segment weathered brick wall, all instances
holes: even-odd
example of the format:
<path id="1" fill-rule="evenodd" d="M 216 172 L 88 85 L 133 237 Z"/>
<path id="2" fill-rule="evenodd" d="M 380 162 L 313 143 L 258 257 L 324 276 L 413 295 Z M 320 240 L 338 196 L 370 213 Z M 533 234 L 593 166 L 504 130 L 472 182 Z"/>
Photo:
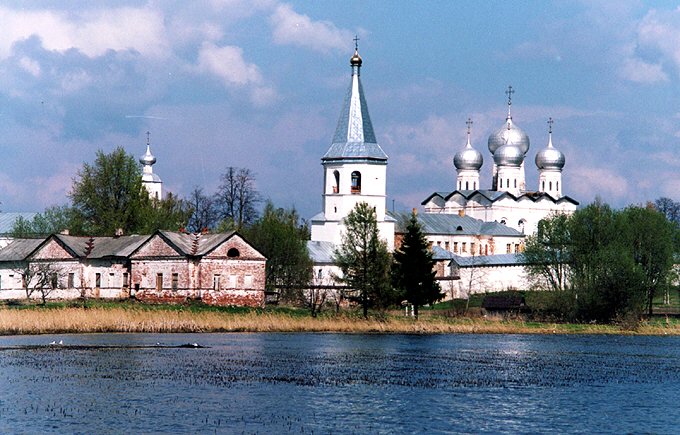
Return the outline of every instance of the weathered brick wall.
<path id="1" fill-rule="evenodd" d="M 57 241 L 53 239 L 46 244 L 30 258 L 37 260 L 48 259 L 67 259 L 74 258 L 71 254 L 62 247 Z"/>

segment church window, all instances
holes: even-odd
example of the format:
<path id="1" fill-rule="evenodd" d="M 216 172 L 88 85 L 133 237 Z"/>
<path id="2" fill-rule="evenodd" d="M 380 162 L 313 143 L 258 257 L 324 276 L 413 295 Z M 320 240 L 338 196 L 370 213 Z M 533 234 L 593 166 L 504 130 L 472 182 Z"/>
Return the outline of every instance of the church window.
<path id="1" fill-rule="evenodd" d="M 457 226 L 456 231 L 463 231 L 463 230 L 462 226 L 458 225 L 460 226 Z"/>
<path id="2" fill-rule="evenodd" d="M 502 218 L 500 221 L 500 222 L 502 225 L 506 225 L 507 223 L 507 222 L 506 218 Z"/>
<path id="3" fill-rule="evenodd" d="M 178 273 L 172 273 L 172 289 L 173 291 L 177 291 L 178 289 Z"/>
<path id="4" fill-rule="evenodd" d="M 478 254 L 481 255 L 482 255 L 482 243 L 479 244 L 479 249 Z"/>
<path id="5" fill-rule="evenodd" d="M 58 277 L 57 273 L 51 273 L 50 276 L 50 285 L 51 289 L 56 289 L 58 284 Z"/>
<path id="6" fill-rule="evenodd" d="M 351 175 L 351 193 L 356 194 L 360 194 L 361 192 L 361 176 L 360 172 L 357 171 L 353 171 Z"/>
<path id="7" fill-rule="evenodd" d="M 157 273 L 156 280 L 156 289 L 157 291 L 161 291 L 163 287 L 163 274 L 161 273 Z"/>
<path id="8" fill-rule="evenodd" d="M 484 248 L 484 255 L 488 255 L 488 245 L 485 245 Z"/>
<path id="9" fill-rule="evenodd" d="M 96 273 L 95 278 L 95 288 L 99 289 L 101 286 L 101 273 Z"/>
<path id="10" fill-rule="evenodd" d="M 559 181 L 556 181 L 556 190 L 559 190 Z"/>
<path id="11" fill-rule="evenodd" d="M 470 250 L 471 254 L 473 254 L 474 256 L 476 245 L 474 242 L 471 242 L 470 245 Z"/>
<path id="12" fill-rule="evenodd" d="M 238 249 L 234 248 L 230 248 L 227 253 L 227 257 L 232 258 L 236 258 L 240 256 L 240 253 Z"/>
<path id="13" fill-rule="evenodd" d="M 450 243 L 451 242 L 447 241 L 445 243 L 445 250 L 449 251 L 450 247 Z"/>
<path id="14" fill-rule="evenodd" d="M 517 179 L 514 179 L 514 187 L 517 188 Z"/>
<path id="15" fill-rule="evenodd" d="M 337 208 L 335 205 L 334 210 L 334 212 L 337 213 Z"/>
<path id="16" fill-rule="evenodd" d="M 454 242 L 454 253 L 458 253 L 458 242 Z"/>
<path id="17" fill-rule="evenodd" d="M 466 186 L 466 190 L 469 190 L 469 183 L 467 180 L 465 186 Z"/>
<path id="18" fill-rule="evenodd" d="M 520 249 L 520 245 L 519 244 L 515 244 L 514 251 L 516 253 L 518 253 Z"/>
<path id="19" fill-rule="evenodd" d="M 433 244 L 433 243 L 434 242 L 430 241 L 428 243 L 428 247 L 431 251 Z"/>
<path id="20" fill-rule="evenodd" d="M 213 290 L 220 290 L 220 274 L 214 274 L 213 279 Z"/>
<path id="21" fill-rule="evenodd" d="M 507 179 L 506 180 L 506 188 L 509 188 L 510 186 L 509 178 Z"/>
<path id="22" fill-rule="evenodd" d="M 461 190 L 462 188 L 462 181 L 459 181 L 458 184 L 458 189 Z"/>
<path id="23" fill-rule="evenodd" d="M 473 182 L 473 190 L 476 190 L 476 182 Z"/>
<path id="24" fill-rule="evenodd" d="M 500 179 L 500 187 L 502 190 L 503 186 L 502 179 Z"/>
<path id="25" fill-rule="evenodd" d="M 467 250 L 466 242 L 462 242 L 461 245 L 461 250 L 464 254 L 465 252 L 466 254 Z"/>
<path id="26" fill-rule="evenodd" d="M 545 181 L 542 181 L 542 189 L 540 190 L 545 191 Z"/>
<path id="27" fill-rule="evenodd" d="M 317 275 L 317 277 L 319 280 L 323 278 L 323 269 L 319 269 Z"/>
<path id="28" fill-rule="evenodd" d="M 437 241 L 437 246 L 441 247 L 441 241 Z"/>
<path id="29" fill-rule="evenodd" d="M 339 193 L 340 179 L 340 175 L 338 170 L 334 171 L 335 184 L 333 187 L 333 193 Z"/>
<path id="30" fill-rule="evenodd" d="M 550 181 L 549 184 L 549 190 L 552 191 L 552 181 Z"/>
<path id="31" fill-rule="evenodd" d="M 74 273 L 69 273 L 68 276 L 68 288 L 70 289 L 74 288 Z"/>
<path id="32" fill-rule="evenodd" d="M 511 253 L 512 247 L 512 246 L 509 242 L 506 246 L 506 253 Z"/>

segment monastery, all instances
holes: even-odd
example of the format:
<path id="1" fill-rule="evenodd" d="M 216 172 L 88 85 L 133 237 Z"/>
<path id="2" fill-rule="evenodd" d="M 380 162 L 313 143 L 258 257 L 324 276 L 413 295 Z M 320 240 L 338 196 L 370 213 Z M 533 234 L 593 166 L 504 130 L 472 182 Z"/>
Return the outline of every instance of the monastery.
<path id="1" fill-rule="evenodd" d="M 536 154 L 535 161 L 538 172 L 538 186 L 532 190 L 526 185 L 525 162 L 530 146 L 529 136 L 514 123 L 511 113 L 513 88 L 509 87 L 506 93 L 508 97 L 508 110 L 505 123 L 488 137 L 488 147 L 492 161 L 492 187 L 484 190 L 480 184 L 480 171 L 484 162 L 484 156 L 471 145 L 470 136 L 472 121 L 468 119 L 467 143 L 452 159 L 457 172 L 454 191 L 436 191 L 422 201 L 424 212 L 417 216 L 438 263 L 437 275 L 448 297 L 460 297 L 470 293 L 528 287 L 521 256 L 526 235 L 534 233 L 540 220 L 554 213 L 574 213 L 579 202 L 563 194 L 562 172 L 566 160 L 564 154 L 554 147 L 552 140 L 552 118 L 549 122 L 547 146 Z M 362 60 L 356 48 L 350 60 L 351 79 L 331 146 L 321 159 L 324 176 L 323 180 L 322 211 L 311 219 L 311 238 L 308 249 L 315 265 L 315 285 L 329 285 L 340 272 L 333 264 L 333 252 L 342 239 L 343 220 L 358 202 L 366 202 L 376 210 L 379 232 L 391 251 L 399 245 L 411 213 L 390 213 L 386 208 L 387 170 L 388 157 L 377 142 L 360 78 Z"/>

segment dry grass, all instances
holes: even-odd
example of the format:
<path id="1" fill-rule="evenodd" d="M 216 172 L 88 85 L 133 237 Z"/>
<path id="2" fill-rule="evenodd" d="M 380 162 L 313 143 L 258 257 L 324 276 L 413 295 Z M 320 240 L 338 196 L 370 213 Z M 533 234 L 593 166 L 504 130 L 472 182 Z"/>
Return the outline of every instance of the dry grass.
<path id="1" fill-rule="evenodd" d="M 445 333 L 492 333 L 496 334 L 515 333 L 544 334 L 619 334 L 680 335 L 680 322 L 668 323 L 644 324 L 632 332 L 613 325 L 585 325 L 530 323 L 519 321 L 505 321 L 498 319 L 477 319 L 434 317 L 418 320 L 390 315 L 385 319 L 360 319 L 342 316 L 314 318 L 281 313 L 259 312 L 237 313 L 176 311 L 111 308 L 79 308 L 69 307 L 49 310 L 30 309 L 26 310 L 0 309 L 0 335 L 21 334 L 120 332 L 144 332 L 159 333 L 182 332 L 318 332 L 432 334 Z"/>

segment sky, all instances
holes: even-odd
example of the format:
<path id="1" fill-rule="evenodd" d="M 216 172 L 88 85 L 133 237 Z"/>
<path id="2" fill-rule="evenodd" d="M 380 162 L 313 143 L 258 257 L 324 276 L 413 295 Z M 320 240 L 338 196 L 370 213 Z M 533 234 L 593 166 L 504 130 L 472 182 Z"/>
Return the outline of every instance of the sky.
<path id="1" fill-rule="evenodd" d="M 323 175 L 320 159 L 330 145 L 351 74 L 350 62 L 356 34 L 363 62 L 361 77 L 378 142 L 388 155 L 387 207 L 409 211 L 434 191 L 454 191 L 456 175 L 452 156 L 465 145 L 467 117 L 472 118 L 472 145 L 483 153 L 482 187 L 490 187 L 492 157 L 487 149 L 487 137 L 503 125 L 507 111 L 506 88 L 513 85 L 512 120 L 530 136 L 531 144 L 526 163 L 528 188 L 538 188 L 534 155 L 548 143 L 547 119 L 553 117 L 553 145 L 566 154 L 562 192 L 586 205 L 598 197 L 618 208 L 666 196 L 680 201 L 680 7 L 668 1 L 372 1 L 279 1 L 275 0 L 137 1 L 0 1 L 0 211 L 38 211 L 67 202 L 72 181 L 84 162 L 92 163 L 98 149 L 108 153 L 119 146 L 137 158 L 145 152 L 147 130 L 157 162 L 153 169 L 164 181 L 164 189 L 184 197 L 196 186 L 211 194 L 218 188 L 220 176 L 228 166 L 251 168 L 259 193 L 279 207 L 295 207 L 306 219 L 320 211 Z"/>

